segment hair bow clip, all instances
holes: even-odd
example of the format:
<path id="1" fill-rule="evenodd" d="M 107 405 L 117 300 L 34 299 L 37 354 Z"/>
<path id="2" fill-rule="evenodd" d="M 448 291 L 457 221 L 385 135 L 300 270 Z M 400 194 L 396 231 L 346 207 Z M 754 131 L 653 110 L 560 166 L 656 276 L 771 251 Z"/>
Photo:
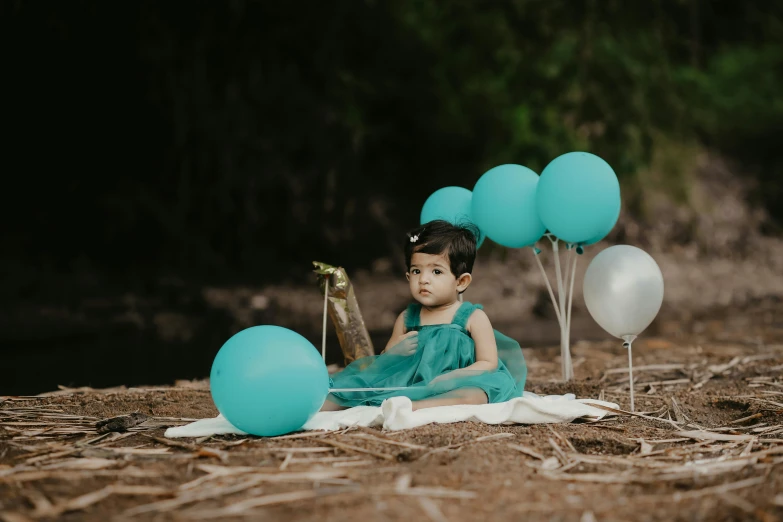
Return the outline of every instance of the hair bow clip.
<path id="1" fill-rule="evenodd" d="M 418 235 L 414 235 L 410 237 L 410 242 L 413 243 L 417 242 L 419 238 L 419 236 Z"/>

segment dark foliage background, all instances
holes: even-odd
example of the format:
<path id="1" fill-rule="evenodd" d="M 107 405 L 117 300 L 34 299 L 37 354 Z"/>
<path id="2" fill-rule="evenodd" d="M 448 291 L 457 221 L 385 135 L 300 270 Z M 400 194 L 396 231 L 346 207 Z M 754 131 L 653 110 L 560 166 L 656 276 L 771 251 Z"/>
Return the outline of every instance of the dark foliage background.
<path id="1" fill-rule="evenodd" d="M 444 185 L 472 186 L 484 170 L 501 163 L 520 163 L 539 171 L 555 156 L 574 149 L 589 150 L 609 160 L 627 187 L 656 150 L 681 142 L 704 144 L 737 159 L 760 180 L 759 201 L 781 217 L 774 204 L 781 196 L 781 155 L 776 144 L 783 126 L 783 3 L 756 1 L 659 0 L 647 2 L 594 1 L 422 2 L 418 1 L 256 2 L 237 0 L 222 2 L 19 2 L 4 3 L 2 21 L 5 79 L 5 218 L 4 271 L 15 279 L 78 273 L 98 274 L 107 281 L 142 282 L 167 274 L 199 279 L 268 281 L 302 276 L 310 259 L 329 259 L 354 269 L 388 253 L 402 231 L 415 224 L 420 206 L 429 193 Z M 670 172 L 673 195 L 678 191 L 676 166 Z"/>
<path id="2" fill-rule="evenodd" d="M 400 260 L 403 232 L 417 224 L 422 203 L 435 189 L 452 184 L 471 188 L 483 172 L 501 163 L 518 163 L 539 171 L 557 155 L 578 149 L 599 154 L 615 168 L 623 190 L 622 240 L 637 244 L 663 225 L 656 244 L 686 249 L 698 233 L 699 252 L 746 255 L 744 235 L 780 235 L 783 159 L 779 144 L 783 123 L 783 2 L 698 0 L 520 0 L 498 1 L 336 0 L 331 2 L 11 0 L 0 3 L 3 139 L 0 200 L 0 369 L 0 393 L 37 393 L 62 385 L 153 384 L 206 375 L 217 348 L 238 329 L 254 324 L 285 324 L 320 344 L 320 327 L 304 312 L 312 294 L 295 291 L 299 283 L 312 284 L 310 260 L 343 265 L 351 273 L 385 274 Z M 521 343 L 547 343 L 557 332 L 545 316 L 533 327 L 520 317 Z M 361 278 L 364 302 L 390 307 L 387 283 Z M 383 310 L 372 308 L 377 343 L 385 342 Z M 341 361 L 335 337 L 330 333 L 328 362 Z M 660 204 L 660 195 L 687 211 L 680 217 Z M 716 186 L 735 193 L 738 204 L 715 194 Z M 709 205 L 725 207 L 726 218 L 706 214 Z M 487 241 L 483 254 L 501 248 Z M 698 191 L 707 176 L 713 189 Z M 744 209 L 764 209 L 764 219 Z M 535 301 L 535 288 L 520 291 Z M 773 266 L 759 256 L 760 268 Z"/>

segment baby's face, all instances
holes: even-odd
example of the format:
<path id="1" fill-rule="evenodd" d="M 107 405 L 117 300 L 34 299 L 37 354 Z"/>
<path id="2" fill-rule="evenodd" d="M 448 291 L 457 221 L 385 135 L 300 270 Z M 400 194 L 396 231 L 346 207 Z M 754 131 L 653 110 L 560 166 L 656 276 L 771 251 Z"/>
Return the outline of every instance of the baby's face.
<path id="1" fill-rule="evenodd" d="M 448 255 L 439 254 L 413 253 L 411 260 L 411 265 L 408 275 L 410 290 L 415 300 L 427 307 L 437 306 L 453 302 L 457 297 L 457 278 L 451 271 Z"/>

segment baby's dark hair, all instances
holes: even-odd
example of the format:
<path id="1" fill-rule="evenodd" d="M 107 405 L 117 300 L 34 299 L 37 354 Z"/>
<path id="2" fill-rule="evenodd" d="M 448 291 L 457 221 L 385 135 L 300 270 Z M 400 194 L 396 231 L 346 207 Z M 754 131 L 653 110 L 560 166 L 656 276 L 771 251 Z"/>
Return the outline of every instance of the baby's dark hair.
<path id="1" fill-rule="evenodd" d="M 470 223 L 455 225 L 443 220 L 435 220 L 420 226 L 408 232 L 408 237 L 405 244 L 406 266 L 410 271 L 412 255 L 416 252 L 428 254 L 443 254 L 448 256 L 451 272 L 458 277 L 462 274 L 472 272 L 477 250 L 477 239 L 480 233 L 478 227 Z"/>

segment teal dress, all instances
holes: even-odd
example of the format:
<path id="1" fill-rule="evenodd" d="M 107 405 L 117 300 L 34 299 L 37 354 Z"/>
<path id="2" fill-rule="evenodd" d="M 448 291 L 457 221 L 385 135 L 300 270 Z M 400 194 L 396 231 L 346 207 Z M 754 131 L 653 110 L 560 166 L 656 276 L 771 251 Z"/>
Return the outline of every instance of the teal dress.
<path id="1" fill-rule="evenodd" d="M 466 328 L 470 314 L 483 306 L 464 302 L 456 312 L 450 324 L 420 325 L 421 304 L 410 304 L 404 315 L 406 331 L 418 330 L 418 347 L 413 355 L 399 355 L 387 353 L 356 360 L 331 379 L 330 388 L 344 389 L 387 388 L 405 388 L 401 390 L 332 392 L 327 399 L 342 406 L 349 407 L 364 405 L 379 406 L 387 397 L 406 396 L 413 400 L 421 400 L 444 394 L 459 396 L 459 391 L 469 388 L 477 388 L 485 391 L 489 403 L 503 402 L 522 395 L 527 373 L 526 366 L 519 343 L 494 330 L 499 355 L 498 368 L 493 371 L 463 371 L 431 384 L 431 380 L 443 374 L 471 366 L 476 361 L 475 344 Z"/>

